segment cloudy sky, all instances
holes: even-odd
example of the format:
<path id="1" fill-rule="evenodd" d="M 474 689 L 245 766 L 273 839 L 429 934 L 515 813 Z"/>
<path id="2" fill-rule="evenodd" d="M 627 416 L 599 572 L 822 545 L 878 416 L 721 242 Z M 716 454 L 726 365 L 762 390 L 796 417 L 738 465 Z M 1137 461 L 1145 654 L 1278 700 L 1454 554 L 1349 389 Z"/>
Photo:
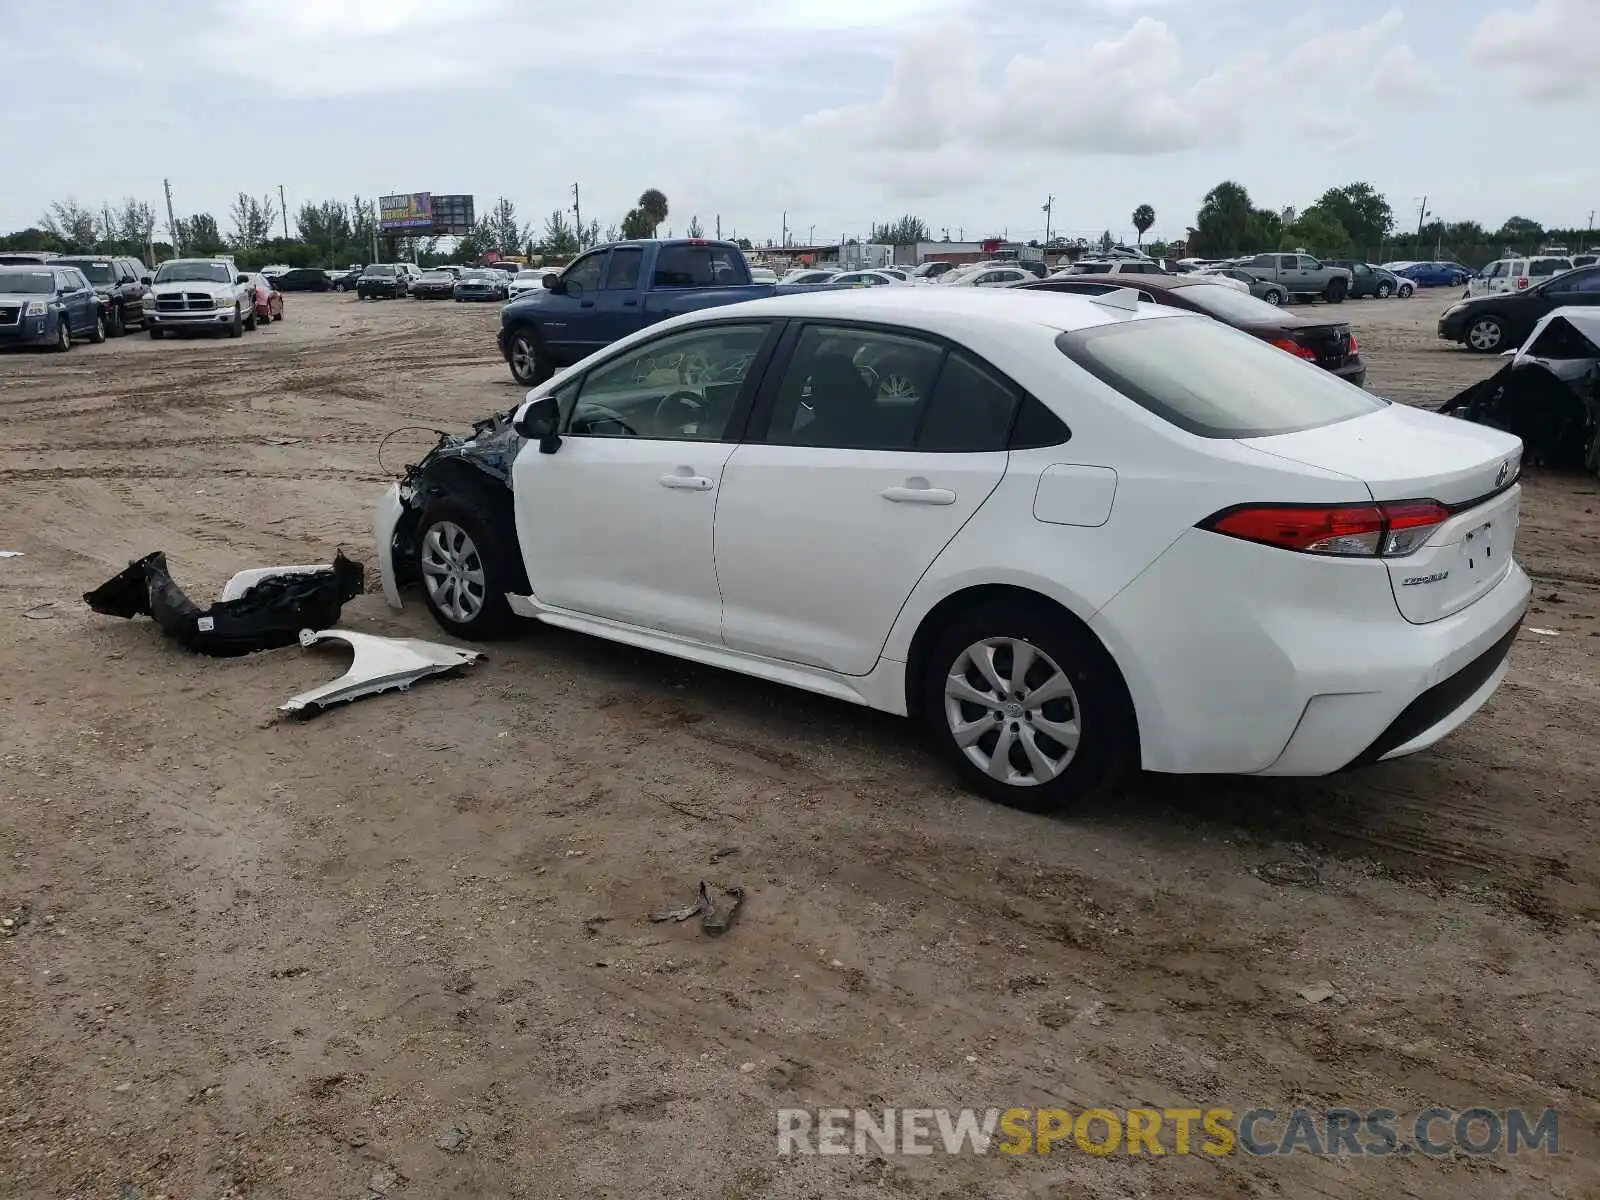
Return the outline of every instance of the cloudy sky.
<path id="1" fill-rule="evenodd" d="M 0 0 L 0 69 L 10 106 L 0 132 L 0 231 L 34 224 L 51 200 L 71 196 L 91 206 L 131 194 L 161 206 L 161 179 L 171 179 L 178 216 L 208 209 L 223 223 L 233 193 L 287 190 L 291 212 L 305 199 L 418 190 L 475 193 L 480 213 L 503 194 L 529 219 L 571 202 L 570 183 L 581 181 L 584 216 L 614 223 L 647 185 L 666 191 L 679 233 L 691 214 L 758 241 L 778 235 L 784 209 L 799 237 L 836 237 L 910 210 L 941 231 L 1039 236 L 1045 196 L 1056 196 L 1055 228 L 1071 233 L 1126 232 L 1134 204 L 1156 207 L 1156 235 L 1180 235 L 1209 186 L 1233 177 L 1263 206 L 1305 205 L 1327 186 L 1364 178 L 1387 194 L 1404 224 L 1425 192 L 1438 217 L 1498 223 L 1515 212 L 1553 227 L 1583 225 L 1600 200 L 1594 125 L 1600 114 L 1600 0 L 776 0 L 592 0 L 568 6 L 521 0 L 192 0 L 95 6 L 94 20 L 62 20 L 55 4 Z"/>

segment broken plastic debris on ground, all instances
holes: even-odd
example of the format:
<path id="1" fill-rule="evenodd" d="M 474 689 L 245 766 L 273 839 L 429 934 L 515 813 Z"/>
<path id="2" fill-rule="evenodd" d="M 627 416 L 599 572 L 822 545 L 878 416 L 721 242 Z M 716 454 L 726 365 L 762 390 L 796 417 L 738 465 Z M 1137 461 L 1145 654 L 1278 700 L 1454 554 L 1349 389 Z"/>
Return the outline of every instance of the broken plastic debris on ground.
<path id="1" fill-rule="evenodd" d="M 653 923 L 683 922 L 699 914 L 703 931 L 709 936 L 720 936 L 730 928 L 745 898 L 743 887 L 717 887 L 701 881 L 695 898 L 689 904 L 679 907 L 668 907 L 652 913 L 649 918 Z"/>
<path id="2" fill-rule="evenodd" d="M 413 683 L 428 676 L 454 671 L 478 661 L 483 655 L 479 652 L 416 639 L 391 638 L 335 629 L 316 631 L 306 629 L 299 636 L 300 643 L 307 648 L 324 641 L 344 641 L 354 652 L 354 661 L 345 674 L 328 683 L 293 697 L 280 706 L 281 712 L 314 713 L 332 705 L 391 689 L 405 690 Z"/>
<path id="3" fill-rule="evenodd" d="M 231 657 L 293 644 L 303 630 L 324 628 L 337 623 L 344 603 L 363 591 L 364 567 L 338 553 L 331 564 L 307 568 L 298 566 L 240 573 L 224 588 L 223 597 L 208 609 L 200 610 L 171 578 L 164 553 L 158 551 L 137 560 L 95 590 L 84 594 L 84 601 L 97 613 L 130 619 L 140 615 L 151 616 L 164 633 L 192 652 L 219 657 Z"/>

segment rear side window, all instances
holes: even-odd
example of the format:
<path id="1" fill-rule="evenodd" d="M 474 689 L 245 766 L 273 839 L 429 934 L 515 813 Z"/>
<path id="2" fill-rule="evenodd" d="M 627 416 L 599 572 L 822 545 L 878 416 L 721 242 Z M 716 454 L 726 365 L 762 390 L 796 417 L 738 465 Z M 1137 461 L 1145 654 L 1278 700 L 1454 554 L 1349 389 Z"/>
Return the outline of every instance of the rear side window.
<path id="1" fill-rule="evenodd" d="M 1210 438 L 1247 438 L 1289 433 L 1336 423 L 1382 409 L 1386 403 L 1322 370 L 1270 346 L 1256 338 L 1213 321 L 1176 317 L 1129 321 L 1062 333 L 1056 346 L 1079 366 L 1148 411 L 1195 435 Z"/>
<path id="2" fill-rule="evenodd" d="M 915 441 L 917 450 L 941 452 L 982 452 L 1006 448 L 1016 406 L 1016 397 L 1012 389 L 959 351 L 952 351 L 941 370 Z"/>
<path id="3" fill-rule="evenodd" d="M 728 286 L 749 283 L 747 270 L 728 248 L 716 246 L 669 245 L 662 248 L 658 255 L 654 277 L 654 287 L 662 288 Z"/>
<path id="4" fill-rule="evenodd" d="M 605 283 L 604 290 L 632 290 L 637 286 L 642 260 L 643 248 L 617 248 L 612 251 Z"/>
<path id="5" fill-rule="evenodd" d="M 1531 263 L 1529 273 L 1533 277 L 1546 277 L 1570 269 L 1570 264 L 1565 259 L 1548 259 L 1541 261 L 1535 261 Z"/>

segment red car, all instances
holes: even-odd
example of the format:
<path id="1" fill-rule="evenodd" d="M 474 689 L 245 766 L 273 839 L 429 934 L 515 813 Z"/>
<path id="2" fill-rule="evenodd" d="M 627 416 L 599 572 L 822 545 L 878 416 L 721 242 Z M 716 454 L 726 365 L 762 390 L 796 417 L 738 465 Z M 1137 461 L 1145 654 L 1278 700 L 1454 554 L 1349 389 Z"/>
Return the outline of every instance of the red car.
<path id="1" fill-rule="evenodd" d="M 258 321 L 282 321 L 284 313 L 284 301 L 283 294 L 275 289 L 269 279 L 258 273 L 249 276 L 254 288 L 256 317 Z"/>

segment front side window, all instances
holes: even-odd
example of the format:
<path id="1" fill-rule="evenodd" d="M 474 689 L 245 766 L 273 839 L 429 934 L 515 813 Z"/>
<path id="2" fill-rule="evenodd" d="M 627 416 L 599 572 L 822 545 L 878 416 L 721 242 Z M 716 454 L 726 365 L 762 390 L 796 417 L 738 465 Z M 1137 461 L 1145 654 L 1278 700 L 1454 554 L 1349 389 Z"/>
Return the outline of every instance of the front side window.
<path id="1" fill-rule="evenodd" d="M 1380 410 L 1386 403 L 1327 372 L 1218 322 L 1185 316 L 1124 322 L 1062 333 L 1055 344 L 1067 357 L 1130 400 L 1181 429 L 1208 438 L 1251 438 L 1313 429 Z"/>
<path id="2" fill-rule="evenodd" d="M 673 335 L 641 346 L 587 372 L 566 421 L 566 432 L 572 436 L 625 437 L 664 440 L 719 441 L 729 435 L 730 418 L 768 332 L 767 323 L 719 325 Z"/>
<path id="3" fill-rule="evenodd" d="M 565 285 L 577 284 L 585 293 L 597 290 L 601 280 L 603 270 L 609 251 L 601 251 L 581 257 L 566 271 L 562 278 Z"/>

